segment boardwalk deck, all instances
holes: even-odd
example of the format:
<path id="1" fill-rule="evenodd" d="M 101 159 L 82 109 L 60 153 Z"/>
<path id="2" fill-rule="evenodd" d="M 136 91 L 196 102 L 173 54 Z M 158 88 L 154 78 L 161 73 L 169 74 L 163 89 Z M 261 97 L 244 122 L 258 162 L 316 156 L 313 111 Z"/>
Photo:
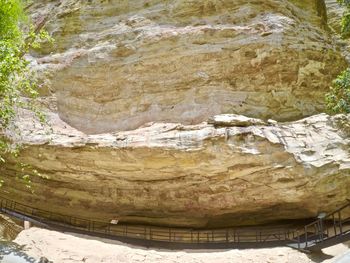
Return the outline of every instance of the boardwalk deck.
<path id="1" fill-rule="evenodd" d="M 350 202 L 328 215 L 323 219 L 319 219 L 299 229 L 294 226 L 289 225 L 252 227 L 230 228 L 206 229 L 193 229 L 160 227 L 147 225 L 115 224 L 108 222 L 98 221 L 77 217 L 73 215 L 64 215 L 51 211 L 47 211 L 27 206 L 2 197 L 0 197 L 0 211 L 4 213 L 22 220 L 29 221 L 38 226 L 65 232 L 73 232 L 106 238 L 118 240 L 129 243 L 149 247 L 160 247 L 172 249 L 195 248 L 215 249 L 226 248 L 253 248 L 283 246 L 288 246 L 302 250 L 317 250 L 350 240 Z"/>

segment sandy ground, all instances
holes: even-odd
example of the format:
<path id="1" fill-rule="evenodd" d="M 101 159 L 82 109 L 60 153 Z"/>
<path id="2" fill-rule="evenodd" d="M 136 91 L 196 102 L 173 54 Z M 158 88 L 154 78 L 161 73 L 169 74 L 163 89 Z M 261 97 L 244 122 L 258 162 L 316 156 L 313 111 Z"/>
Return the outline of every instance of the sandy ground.
<path id="1" fill-rule="evenodd" d="M 322 253 L 316 254 L 305 254 L 287 247 L 280 247 L 267 249 L 223 250 L 216 250 L 212 251 L 202 250 L 193 250 L 173 251 L 157 249 L 147 249 L 133 246 L 114 241 L 74 234 L 62 233 L 33 227 L 33 228 L 21 232 L 14 241 L 20 245 L 25 245 L 25 254 L 29 257 L 37 258 L 44 257 L 55 263 L 63 262 L 72 263 L 81 262 L 96 263 L 100 262 L 143 263 L 224 263 L 329 263 L 334 262 L 335 258 L 340 256 L 349 251 L 349 246 L 344 244 L 325 249 Z"/>

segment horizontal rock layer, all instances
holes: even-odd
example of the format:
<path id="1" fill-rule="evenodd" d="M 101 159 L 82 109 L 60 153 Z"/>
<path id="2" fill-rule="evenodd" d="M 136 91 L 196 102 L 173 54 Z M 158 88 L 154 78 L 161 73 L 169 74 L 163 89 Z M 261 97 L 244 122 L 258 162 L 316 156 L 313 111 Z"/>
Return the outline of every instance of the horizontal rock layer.
<path id="1" fill-rule="evenodd" d="M 165 225 L 195 227 L 212 227 L 266 223 L 287 219 L 300 219 L 314 217 L 321 211 L 327 212 L 342 204 L 350 194 L 350 162 L 348 128 L 344 123 L 348 122 L 350 117 L 341 115 L 331 117 L 323 114 L 293 122 L 283 123 L 261 121 L 230 115 L 217 116 L 208 123 L 187 126 L 181 124 L 151 123 L 136 130 L 106 134 L 87 135 L 63 123 L 56 114 L 50 113 L 51 130 L 34 121 L 30 113 L 23 111 L 23 118 L 18 121 L 19 128 L 23 131 L 21 138 L 12 137 L 17 141 L 21 141 L 25 146 L 18 160 L 9 160 L 0 167 L 0 171 L 6 182 L 0 191 L 15 200 L 40 208 L 102 220 L 117 218 L 124 222 L 145 223 Z M 44 178 L 32 176 L 32 189 L 27 189 L 24 184 L 14 178 L 22 173 L 18 161 L 32 165 L 23 171 L 29 173 L 35 168 Z M 244 125 L 234 126 L 234 120 L 244 120 Z"/>
<path id="2" fill-rule="evenodd" d="M 290 120 L 316 113 L 323 109 L 324 94 L 334 77 L 347 64 L 328 33 L 324 1 L 280 0 L 251 1 L 235 0 L 116 1 L 40 0 L 30 6 L 35 24 L 47 23 L 47 27 L 56 40 L 55 47 L 46 46 L 29 57 L 53 96 L 47 104 L 52 110 L 48 115 L 49 126 L 38 123 L 30 112 L 21 110 L 16 124 L 22 135 L 6 134 L 15 141 L 24 143 L 19 159 L 8 158 L 6 163 L 1 165 L 0 172 L 5 181 L 0 193 L 22 203 L 48 210 L 101 220 L 118 219 L 123 222 L 192 227 L 214 227 L 257 224 L 314 217 L 320 212 L 328 212 L 340 205 L 350 196 L 350 165 L 348 116 L 340 115 L 333 117 L 323 114 L 292 122 L 278 122 L 266 119 Z M 31 188 L 27 188 L 20 178 L 25 175 L 39 173 L 41 177 L 31 175 Z M 334 1 L 329 0 L 331 24 L 335 23 Z M 244 113 L 245 116 L 222 113 Z"/>
<path id="3" fill-rule="evenodd" d="M 347 10 L 342 6 L 341 6 L 337 0 L 325 0 L 326 7 L 327 11 L 327 16 L 328 24 L 333 31 L 339 34 L 341 34 L 341 21 L 343 14 Z"/>
<path id="4" fill-rule="evenodd" d="M 292 120 L 323 111 L 324 95 L 334 77 L 347 65 L 326 31 L 325 6 L 323 0 L 270 0 L 258 1 L 230 0 L 122 1 L 118 0 L 106 1 L 80 1 L 76 0 L 46 1 L 40 0 L 31 5 L 34 21 L 38 24 L 48 21 L 46 26 L 56 40 L 54 47 L 47 46 L 41 53 L 33 53 L 33 65 L 39 72 L 47 72 L 42 76 L 47 86 L 57 97 L 59 115 L 66 122 L 87 133 L 97 133 L 134 129 L 150 121 L 179 122 L 186 124 L 197 124 L 216 114 L 227 113 L 238 113 L 263 119 Z"/>

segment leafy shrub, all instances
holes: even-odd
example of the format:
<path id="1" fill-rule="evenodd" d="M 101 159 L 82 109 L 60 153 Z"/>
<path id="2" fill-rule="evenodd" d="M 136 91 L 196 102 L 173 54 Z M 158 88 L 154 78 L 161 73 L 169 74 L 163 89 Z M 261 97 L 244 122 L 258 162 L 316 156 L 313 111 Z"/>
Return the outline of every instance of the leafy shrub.
<path id="1" fill-rule="evenodd" d="M 334 81 L 329 93 L 326 94 L 326 101 L 327 109 L 332 113 L 350 113 L 350 70 L 348 67 L 348 69 L 342 72 Z"/>
<path id="2" fill-rule="evenodd" d="M 331 113 L 350 113 L 350 67 L 344 71 L 334 80 L 329 92 L 326 95 L 326 104 L 327 110 Z M 342 35 L 344 39 L 350 37 L 350 0 L 337 0 L 340 4 L 346 7 L 346 11 L 343 15 L 341 23 L 342 29 Z"/>
<path id="3" fill-rule="evenodd" d="M 341 23 L 342 29 L 342 36 L 346 38 L 350 36 L 350 0 L 337 0 L 341 5 L 345 6 L 347 10 L 345 12 L 343 15 Z"/>
<path id="4" fill-rule="evenodd" d="M 23 8 L 24 0 L 0 0 L 0 164 L 5 161 L 4 155 L 11 153 L 16 156 L 18 148 L 5 139 L 4 134 L 6 130 L 15 128 L 13 122 L 16 115 L 16 110 L 19 106 L 31 109 L 36 112 L 41 119 L 43 117 L 35 104 L 35 99 L 38 95 L 35 79 L 29 69 L 29 63 L 24 56 L 30 48 L 34 48 L 38 47 L 40 42 L 46 40 L 51 40 L 46 32 L 32 26 L 30 24 L 24 13 Z M 23 180 L 28 181 L 28 176 L 24 174 Z M 2 181 L 0 177 L 0 185 Z"/>

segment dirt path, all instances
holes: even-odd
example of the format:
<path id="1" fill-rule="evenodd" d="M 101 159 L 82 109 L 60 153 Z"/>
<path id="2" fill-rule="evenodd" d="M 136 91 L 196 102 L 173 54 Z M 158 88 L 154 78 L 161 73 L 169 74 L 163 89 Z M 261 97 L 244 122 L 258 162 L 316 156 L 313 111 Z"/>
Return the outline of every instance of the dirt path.
<path id="1" fill-rule="evenodd" d="M 342 244 L 327 250 L 320 254 L 316 255 L 307 255 L 292 249 L 284 247 L 280 247 L 268 249 L 224 250 L 215 250 L 210 252 L 203 250 L 193 250 L 175 251 L 152 249 L 147 249 L 123 244 L 119 242 L 96 238 L 91 238 L 86 236 L 73 234 L 67 234 L 36 228 L 31 228 L 20 233 L 15 242 L 21 245 L 25 245 L 25 253 L 36 258 L 45 257 L 54 262 L 83 262 L 96 263 L 100 262 L 145 263 L 228 263 L 307 263 L 333 262 L 333 256 L 341 255 L 347 251 L 348 247 Z"/>

